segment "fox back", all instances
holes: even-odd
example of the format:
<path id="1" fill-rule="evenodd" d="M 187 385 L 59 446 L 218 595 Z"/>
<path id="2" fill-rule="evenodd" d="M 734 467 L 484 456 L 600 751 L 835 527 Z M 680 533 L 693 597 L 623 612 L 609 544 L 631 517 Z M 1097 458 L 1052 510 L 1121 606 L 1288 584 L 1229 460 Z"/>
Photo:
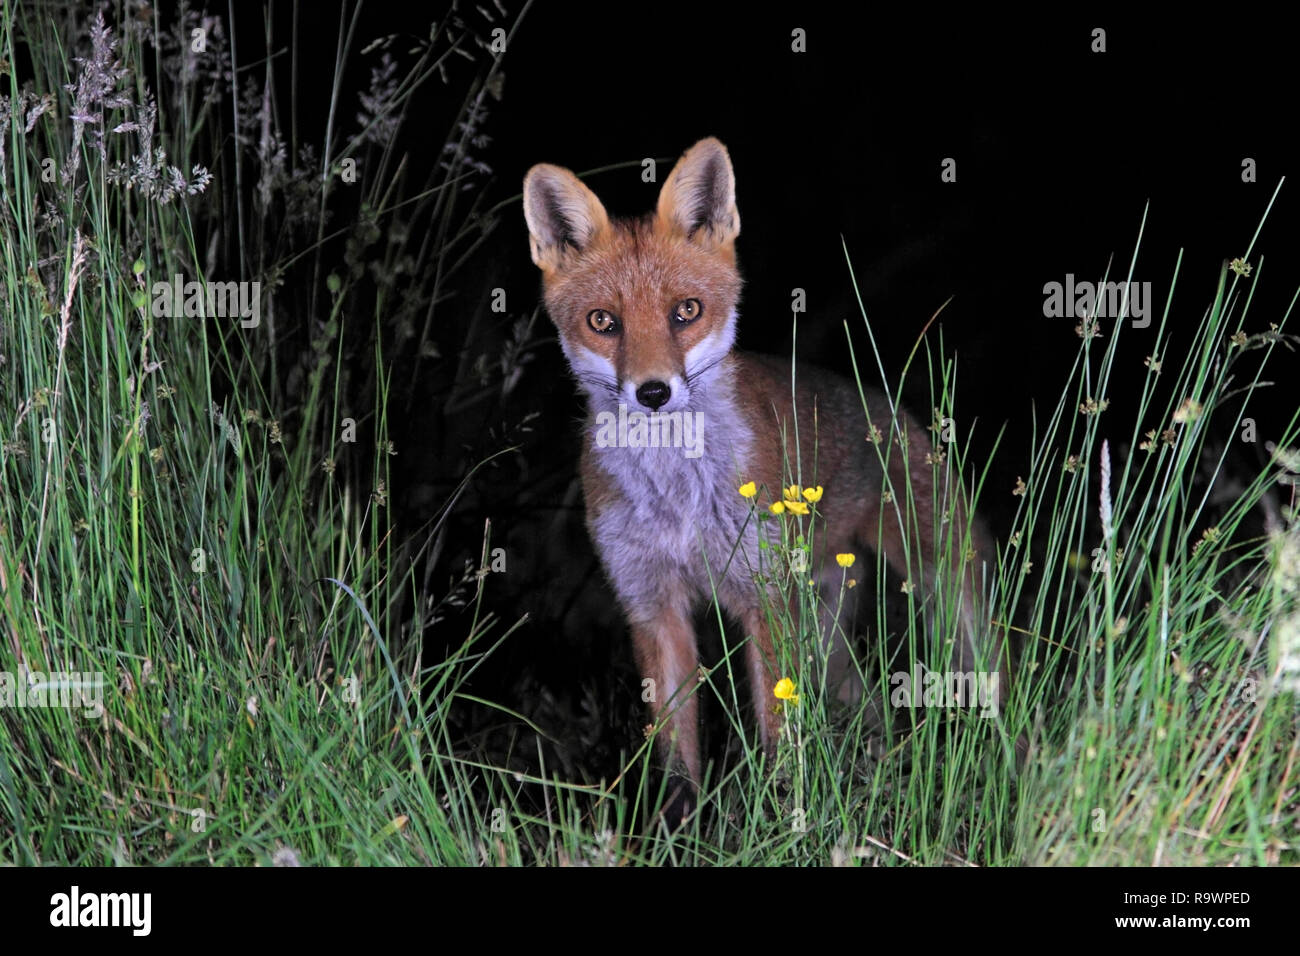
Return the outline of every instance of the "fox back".
<path id="1" fill-rule="evenodd" d="M 734 350 L 741 279 L 734 248 L 740 225 L 731 160 L 721 143 L 709 137 L 689 149 L 670 172 L 653 213 L 639 219 L 611 220 L 598 198 L 569 170 L 544 164 L 532 167 L 524 181 L 524 209 L 533 260 L 542 272 L 545 303 L 570 367 L 588 401 L 581 469 L 589 532 L 630 626 L 638 664 L 649 688 L 666 765 L 698 784 L 702 771 L 694 690 L 699 661 L 692 619 L 696 607 L 715 596 L 746 631 L 746 665 L 764 747 L 774 749 L 778 726 L 772 687 L 780 677 L 758 577 L 772 560 L 760 545 L 757 502 L 782 500 L 786 477 L 807 485 L 816 505 L 817 547 L 808 564 L 828 609 L 837 605 L 844 577 L 832 556 L 878 549 L 898 574 L 928 588 L 949 574 L 961 575 L 958 658 L 970 667 L 978 647 L 990 652 L 978 605 L 978 562 L 992 555 L 984 533 L 954 495 L 944 510 L 964 561 L 962 568 L 940 568 L 929 439 L 919 425 L 880 394 L 813 367 L 800 366 L 792 381 L 790 362 Z M 862 689 L 844 643 L 851 603 L 825 615 L 830 680 L 841 699 L 855 702 Z M 889 501 L 888 487 L 903 500 L 910 480 L 917 513 Z M 872 434 L 897 442 L 884 468 Z"/>

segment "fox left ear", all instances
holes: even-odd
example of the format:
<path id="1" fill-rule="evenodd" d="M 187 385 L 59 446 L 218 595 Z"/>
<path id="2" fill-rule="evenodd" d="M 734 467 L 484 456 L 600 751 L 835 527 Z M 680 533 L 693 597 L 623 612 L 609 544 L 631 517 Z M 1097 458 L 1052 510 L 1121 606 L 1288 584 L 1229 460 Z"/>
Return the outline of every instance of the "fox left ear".
<path id="1" fill-rule="evenodd" d="M 657 217 L 690 239 L 703 236 L 720 245 L 731 244 L 740 232 L 740 221 L 735 199 L 735 185 L 733 169 L 726 148 L 715 138 L 709 137 L 698 142 L 685 153 L 671 171 L 661 190 L 657 206 Z"/>
<path id="2" fill-rule="evenodd" d="M 529 170 L 523 183 L 523 208 L 529 232 L 532 257 L 536 265 L 548 272 L 560 268 L 569 249 L 581 252 L 610 227 L 607 213 L 597 197 L 568 169 L 547 164 L 537 164 Z"/>

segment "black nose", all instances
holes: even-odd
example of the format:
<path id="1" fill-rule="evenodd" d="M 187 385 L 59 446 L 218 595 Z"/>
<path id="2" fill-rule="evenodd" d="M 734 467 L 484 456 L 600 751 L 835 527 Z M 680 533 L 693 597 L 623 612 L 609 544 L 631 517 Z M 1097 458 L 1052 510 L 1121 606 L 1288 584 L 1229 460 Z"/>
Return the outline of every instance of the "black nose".
<path id="1" fill-rule="evenodd" d="M 671 388 L 663 381 L 651 380 L 638 387 L 636 394 L 638 401 L 652 409 L 657 409 L 666 404 L 671 395 Z"/>

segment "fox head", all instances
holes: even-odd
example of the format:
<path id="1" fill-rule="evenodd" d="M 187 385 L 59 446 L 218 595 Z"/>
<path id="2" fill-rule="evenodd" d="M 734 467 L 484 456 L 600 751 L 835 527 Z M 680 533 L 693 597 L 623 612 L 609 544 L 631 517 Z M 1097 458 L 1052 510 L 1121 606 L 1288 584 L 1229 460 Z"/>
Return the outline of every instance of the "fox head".
<path id="1" fill-rule="evenodd" d="M 654 212 L 638 220 L 611 220 L 598 198 L 569 170 L 544 163 L 531 168 L 524 179 L 523 202 L 533 260 L 542 271 L 545 302 L 572 370 L 594 404 L 607 407 L 624 403 L 631 409 L 669 412 L 688 407 L 732 348 L 741 283 L 733 245 L 740 227 L 731 162 L 723 144 L 708 137 L 688 149 L 665 180 Z"/>

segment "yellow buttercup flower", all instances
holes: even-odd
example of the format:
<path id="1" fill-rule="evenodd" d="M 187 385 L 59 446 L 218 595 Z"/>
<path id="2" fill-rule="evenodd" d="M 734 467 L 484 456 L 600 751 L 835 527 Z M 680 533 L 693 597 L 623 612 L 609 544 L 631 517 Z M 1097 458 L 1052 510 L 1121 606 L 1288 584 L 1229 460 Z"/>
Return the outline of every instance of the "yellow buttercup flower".
<path id="1" fill-rule="evenodd" d="M 814 488 L 805 488 L 803 491 L 803 496 L 808 502 L 813 503 L 819 502 L 823 495 L 823 486 L 817 486 Z"/>
<path id="2" fill-rule="evenodd" d="M 788 500 L 784 502 L 786 508 L 792 513 L 800 515 L 805 515 L 809 514 L 809 509 L 808 505 L 801 501 L 795 500 Z"/>
<path id="3" fill-rule="evenodd" d="M 781 700 L 789 701 L 793 704 L 798 704 L 799 700 L 799 695 L 795 693 L 796 687 L 795 683 L 789 678 L 782 678 L 775 686 L 773 690 L 774 696 Z"/>
<path id="4" fill-rule="evenodd" d="M 800 496 L 800 490 L 798 485 L 795 484 L 783 489 L 783 496 L 786 501 L 798 500 Z"/>
<path id="5" fill-rule="evenodd" d="M 779 501 L 771 504 L 769 508 L 772 514 L 777 515 L 784 513 L 785 509 L 785 505 Z"/>
<path id="6" fill-rule="evenodd" d="M 851 567 L 855 563 L 856 557 L 853 553 L 838 553 L 836 556 L 836 561 L 839 566 L 846 569 Z"/>
<path id="7" fill-rule="evenodd" d="M 741 496 L 747 499 L 752 499 L 757 494 L 757 487 L 755 481 L 750 481 L 740 486 L 738 491 Z"/>

